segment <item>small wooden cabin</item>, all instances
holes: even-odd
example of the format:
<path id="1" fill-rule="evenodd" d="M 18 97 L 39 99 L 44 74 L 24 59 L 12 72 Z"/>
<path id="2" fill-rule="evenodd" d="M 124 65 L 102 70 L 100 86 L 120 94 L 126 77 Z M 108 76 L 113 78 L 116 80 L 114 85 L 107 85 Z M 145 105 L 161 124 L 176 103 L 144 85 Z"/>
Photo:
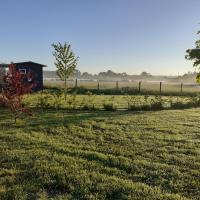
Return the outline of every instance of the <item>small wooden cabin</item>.
<path id="1" fill-rule="evenodd" d="M 24 73 L 28 73 L 28 72 L 32 73 L 36 83 L 36 85 L 34 89 L 34 91 L 42 90 L 43 88 L 43 67 L 47 67 L 46 66 L 41 64 L 29 61 L 27 62 L 25 62 L 13 63 L 16 69 L 17 70 Z M 4 64 L 2 65 L 1 65 L 4 69 L 8 67 L 8 64 Z"/>

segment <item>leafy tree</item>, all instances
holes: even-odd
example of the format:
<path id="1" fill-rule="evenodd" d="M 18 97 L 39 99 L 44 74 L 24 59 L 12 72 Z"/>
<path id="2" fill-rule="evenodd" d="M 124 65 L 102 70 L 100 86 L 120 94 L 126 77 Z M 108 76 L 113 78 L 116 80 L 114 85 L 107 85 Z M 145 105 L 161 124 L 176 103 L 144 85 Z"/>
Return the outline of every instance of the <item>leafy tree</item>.
<path id="1" fill-rule="evenodd" d="M 143 72 L 139 75 L 142 76 L 146 76 L 144 77 L 148 76 L 151 76 L 151 74 L 147 72 Z"/>
<path id="2" fill-rule="evenodd" d="M 192 60 L 193 61 L 193 65 L 199 72 L 197 73 L 196 80 L 199 84 L 200 82 L 200 39 L 198 39 L 195 43 L 195 48 L 191 49 L 187 49 L 186 52 L 186 56 L 184 57 L 188 60 Z M 197 33 L 199 36 L 200 32 L 200 31 L 198 31 Z"/>
<path id="3" fill-rule="evenodd" d="M 87 72 L 83 72 L 82 77 L 87 79 L 92 78 L 92 74 L 90 74 Z"/>
<path id="4" fill-rule="evenodd" d="M 65 94 L 65 98 L 66 100 L 67 82 L 67 77 L 68 79 L 70 75 L 72 75 L 77 65 L 78 57 L 75 57 L 75 55 L 71 49 L 71 45 L 66 43 L 62 44 L 60 42 L 56 44 L 52 44 L 52 46 L 54 49 L 53 56 L 54 56 L 56 61 L 54 63 L 57 68 L 57 73 L 61 80 L 64 81 Z"/>
<path id="5" fill-rule="evenodd" d="M 33 75 L 30 73 L 25 74 L 18 71 L 13 64 L 11 64 L 8 71 L 4 76 L 4 82 L 1 96 L 0 97 L 0 104 L 4 106 L 5 107 L 9 108 L 12 113 L 14 117 L 14 119 L 15 123 L 17 119 L 20 118 L 21 114 L 26 114 L 30 115 L 32 114 L 29 109 L 28 109 L 23 106 L 22 99 L 23 95 L 31 92 L 35 85 L 34 81 L 31 82 L 31 84 L 28 80 L 33 79 Z"/>

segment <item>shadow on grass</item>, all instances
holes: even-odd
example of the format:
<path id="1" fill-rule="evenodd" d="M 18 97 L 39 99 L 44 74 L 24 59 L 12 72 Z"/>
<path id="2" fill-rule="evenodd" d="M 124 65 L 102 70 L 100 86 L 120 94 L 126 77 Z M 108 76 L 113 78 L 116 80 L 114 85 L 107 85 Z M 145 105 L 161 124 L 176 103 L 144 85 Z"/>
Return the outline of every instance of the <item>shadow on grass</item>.
<path id="1" fill-rule="evenodd" d="M 38 131 L 44 128 L 48 128 L 48 129 L 65 126 L 63 127 L 68 127 L 69 125 L 78 124 L 83 121 L 91 119 L 103 118 L 116 117 L 122 115 L 134 114 L 134 113 L 138 115 L 139 114 L 144 112 L 135 111 L 133 112 L 127 111 L 114 111 L 116 112 L 110 111 L 68 111 L 64 109 L 57 110 L 53 109 L 47 109 L 43 110 L 39 109 L 32 109 L 33 113 L 33 117 L 24 117 L 21 123 L 13 124 L 12 121 L 12 116 L 8 110 L 4 109 L 0 109 L 0 127 L 4 130 L 11 130 L 11 129 L 15 130 L 20 128 L 25 130 L 28 131 Z"/>
<path id="2" fill-rule="evenodd" d="M 162 109 L 137 111 L 137 110 L 130 111 L 126 110 L 108 111 L 99 110 L 97 111 L 89 111 L 71 110 L 71 111 L 64 109 L 58 109 L 60 110 L 52 109 L 32 109 L 33 115 L 32 117 L 25 117 L 19 122 L 15 124 L 13 122 L 12 115 L 9 110 L 0 108 L 0 131 L 9 130 L 23 129 L 27 132 L 34 131 L 40 131 L 46 129 L 50 130 L 51 132 L 51 129 L 60 127 L 64 127 L 68 128 L 69 125 L 74 125 L 79 124 L 83 121 L 88 120 L 95 120 L 99 118 L 105 120 L 109 118 L 113 118 L 121 116 L 136 115 L 144 114 L 144 113 L 148 112 L 149 114 L 152 113 L 159 112 L 163 110 L 172 110 L 170 109 Z"/>
<path id="3" fill-rule="evenodd" d="M 61 110 L 57 111 L 53 109 L 49 109 L 44 111 L 35 110 L 35 115 L 32 119 L 28 120 L 27 121 L 29 126 L 34 127 L 42 126 L 51 128 L 49 127 L 67 126 L 73 124 L 77 124 L 85 120 L 100 118 L 115 117 L 121 115 L 125 115 L 131 112 L 122 111 L 118 111 L 114 112 L 110 111 L 71 111 Z"/>

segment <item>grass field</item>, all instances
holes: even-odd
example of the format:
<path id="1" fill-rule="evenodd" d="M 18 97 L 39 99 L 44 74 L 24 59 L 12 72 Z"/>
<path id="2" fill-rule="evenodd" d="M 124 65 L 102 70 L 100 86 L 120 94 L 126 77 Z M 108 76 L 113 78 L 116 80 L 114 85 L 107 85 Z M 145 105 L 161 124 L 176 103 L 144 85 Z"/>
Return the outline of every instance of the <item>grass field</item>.
<path id="1" fill-rule="evenodd" d="M 151 112 L 128 112 L 124 111 L 110 112 L 99 111 L 97 112 L 66 112 L 66 110 L 61 110 L 58 112 L 54 110 L 34 110 L 35 115 L 32 118 L 21 121 L 14 125 L 9 125 L 10 116 L 6 109 L 0 109 L 0 199 L 4 200 L 11 199 L 21 200 L 28 199 L 53 199 L 117 199 L 158 200 L 171 199 L 175 200 L 200 199 L 200 127 L 199 123 L 200 115 L 200 109 L 174 110 L 170 110 Z"/>

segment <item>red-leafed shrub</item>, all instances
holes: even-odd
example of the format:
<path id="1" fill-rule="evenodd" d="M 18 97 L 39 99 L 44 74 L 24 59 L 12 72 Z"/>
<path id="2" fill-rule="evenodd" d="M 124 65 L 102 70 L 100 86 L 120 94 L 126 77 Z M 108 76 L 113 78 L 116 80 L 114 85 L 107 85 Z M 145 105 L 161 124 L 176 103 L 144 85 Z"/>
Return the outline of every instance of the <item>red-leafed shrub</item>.
<path id="1" fill-rule="evenodd" d="M 25 74 L 18 71 L 13 64 L 10 64 L 9 67 L 8 71 L 4 76 L 4 82 L 1 95 L 0 96 L 0 105 L 2 105 L 5 107 L 9 108 L 12 113 L 14 117 L 15 122 L 23 114 L 32 115 L 32 113 L 29 109 L 24 107 L 22 101 L 22 97 L 23 95 L 31 92 L 35 85 L 32 74 L 30 73 Z M 29 81 L 32 80 L 31 82 Z"/>

